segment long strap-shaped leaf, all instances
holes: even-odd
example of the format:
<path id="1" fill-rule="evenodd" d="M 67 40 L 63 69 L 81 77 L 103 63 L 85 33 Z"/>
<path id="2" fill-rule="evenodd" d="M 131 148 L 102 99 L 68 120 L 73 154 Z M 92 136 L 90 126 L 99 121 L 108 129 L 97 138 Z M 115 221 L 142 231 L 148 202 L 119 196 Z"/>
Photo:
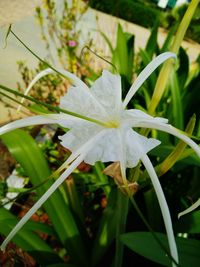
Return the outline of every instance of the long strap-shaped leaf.
<path id="1" fill-rule="evenodd" d="M 86 262 L 86 253 L 80 237 L 80 234 L 73 217 L 60 192 L 56 191 L 48 200 L 44 205 L 45 208 L 59 237 L 60 241 L 66 246 L 71 257 L 83 265 L 87 265 Z M 21 165 L 25 170 L 31 181 L 33 185 L 38 185 L 46 178 L 50 175 L 50 171 L 44 158 L 33 138 L 25 132 L 21 130 L 16 130 L 2 136 L 3 141 L 7 146 L 9 150 L 14 157 Z M 38 195 L 42 196 L 52 182 L 48 182 L 50 183 L 44 185 L 37 190 Z"/>
<path id="2" fill-rule="evenodd" d="M 27 229 L 22 229 L 24 230 L 19 231 L 15 238 L 13 240 L 14 243 L 25 251 L 29 253 L 31 255 L 36 259 L 37 263 L 41 264 L 56 263 L 61 262 L 61 260 L 58 255 L 54 252 L 52 248 L 41 239 L 37 234 L 30 230 L 29 231 L 27 226 Z M 0 209 L 0 234 L 3 235 L 7 235 L 17 222 L 18 221 L 16 217 L 9 211 L 2 207 Z"/>

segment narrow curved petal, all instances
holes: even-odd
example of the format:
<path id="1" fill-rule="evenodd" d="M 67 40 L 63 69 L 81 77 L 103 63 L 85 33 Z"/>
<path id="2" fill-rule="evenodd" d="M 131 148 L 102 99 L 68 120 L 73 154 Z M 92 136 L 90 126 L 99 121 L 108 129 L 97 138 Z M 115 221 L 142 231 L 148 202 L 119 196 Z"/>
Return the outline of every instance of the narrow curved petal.
<path id="1" fill-rule="evenodd" d="M 41 115 L 29 117 L 17 120 L 9 123 L 1 127 L 0 128 L 0 135 L 1 135 L 16 129 L 21 128 L 28 126 L 38 125 L 45 124 L 50 124 L 57 123 L 57 120 L 67 118 L 65 119 L 70 120 L 74 117 L 67 116 L 69 115 L 57 114 L 51 114 L 47 115 Z"/>
<path id="2" fill-rule="evenodd" d="M 147 122 L 149 121 L 144 122 L 138 122 L 136 126 L 135 127 L 147 128 L 159 130 L 173 135 L 176 137 L 177 137 L 183 141 L 193 149 L 200 158 L 200 147 L 192 140 L 190 138 L 174 127 L 168 124 L 157 123 L 152 121 L 153 122 Z"/>
<path id="3" fill-rule="evenodd" d="M 167 234 L 169 245 L 171 255 L 176 262 L 178 263 L 179 261 L 178 257 L 178 253 L 174 235 L 173 231 L 171 218 L 169 210 L 163 191 L 158 178 L 150 160 L 149 159 L 147 155 L 144 155 L 141 159 L 141 160 L 147 171 L 149 175 L 156 193 L 161 210 L 165 226 Z M 177 266 L 172 262 L 172 266 L 175 267 Z"/>
<path id="4" fill-rule="evenodd" d="M 86 84 L 74 74 L 63 69 L 58 68 L 54 67 L 54 69 L 48 68 L 42 71 L 36 75 L 34 79 L 33 79 L 31 83 L 33 83 L 32 86 L 40 79 L 45 76 L 51 74 L 60 74 L 65 77 L 71 81 L 73 85 L 77 86 L 81 86 L 87 88 L 88 88 Z M 36 82 L 33 82 L 34 81 Z"/>
<path id="5" fill-rule="evenodd" d="M 132 109 L 128 110 L 124 110 L 123 113 L 123 123 L 126 124 L 130 125 L 132 127 L 137 127 L 138 122 L 139 123 L 148 121 L 149 123 L 151 122 L 156 123 L 160 123 L 164 124 L 168 123 L 168 119 L 160 117 L 154 117 L 140 110 L 136 109 Z"/>
<path id="6" fill-rule="evenodd" d="M 27 88 L 24 93 L 25 96 L 28 95 L 31 89 L 37 81 L 41 79 L 43 77 L 49 74 L 54 73 L 54 71 L 53 70 L 49 68 L 50 69 L 46 69 L 37 74 L 33 80 L 31 82 Z M 23 103 L 25 99 L 26 98 L 22 98 L 20 102 L 22 105 Z M 20 111 L 21 107 L 21 105 L 19 105 L 17 111 Z"/>
<path id="7" fill-rule="evenodd" d="M 17 224 L 12 230 L 6 238 L 2 244 L 0 248 L 4 251 L 7 245 L 10 241 L 23 226 L 31 217 L 43 204 L 51 195 L 63 182 L 73 171 L 79 164 L 83 161 L 84 155 L 82 155 L 78 157 L 68 168 L 53 184 L 43 195 L 34 205 L 26 214 Z"/>
<path id="8" fill-rule="evenodd" d="M 47 75 L 52 74 L 56 74 L 56 69 L 58 74 L 59 73 L 64 76 L 70 80 L 71 80 L 74 85 L 84 87 L 82 88 L 88 89 L 87 85 L 83 82 L 75 75 L 63 69 L 59 69 L 55 68 L 54 67 L 55 70 L 54 70 L 50 68 L 47 68 L 36 75 L 35 77 L 31 82 L 27 88 L 24 93 L 24 95 L 28 95 L 29 92 L 36 82 Z M 20 104 L 17 110 L 19 111 L 21 107 L 21 105 Z M 22 98 L 21 101 L 22 104 L 24 102 L 24 98 Z"/>
<path id="9" fill-rule="evenodd" d="M 163 53 L 158 56 L 149 63 L 138 76 L 129 90 L 129 91 L 127 94 L 123 103 L 123 107 L 125 108 L 131 99 L 137 91 L 146 80 L 152 73 L 158 67 L 169 58 L 176 58 L 176 56 L 174 53 L 168 52 L 164 52 L 166 53 Z"/>
<path id="10" fill-rule="evenodd" d="M 61 74 L 71 81 L 73 85 L 78 86 L 85 87 L 83 88 L 88 89 L 88 86 L 79 78 L 74 74 L 63 69 L 58 68 L 54 68 L 57 72 Z"/>
<path id="11" fill-rule="evenodd" d="M 200 206 L 200 199 L 198 199 L 194 204 L 185 210 L 183 211 L 178 214 L 178 218 L 180 218 L 180 217 L 189 213 L 193 211 Z"/>

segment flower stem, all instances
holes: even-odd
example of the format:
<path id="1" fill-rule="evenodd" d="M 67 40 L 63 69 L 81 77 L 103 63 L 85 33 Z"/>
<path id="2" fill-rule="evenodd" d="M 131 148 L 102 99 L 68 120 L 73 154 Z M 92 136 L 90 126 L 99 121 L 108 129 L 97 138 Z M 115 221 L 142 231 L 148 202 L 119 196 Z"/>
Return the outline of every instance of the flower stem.
<path id="1" fill-rule="evenodd" d="M 123 257 L 124 246 L 119 239 L 120 235 L 124 233 L 126 228 L 126 223 L 127 219 L 128 211 L 129 198 L 126 196 L 119 190 L 117 194 L 118 200 L 117 199 L 118 204 L 117 209 L 117 219 L 118 223 L 116 228 L 116 243 L 115 252 L 114 267 L 122 267 Z"/>
<path id="2" fill-rule="evenodd" d="M 129 197 L 131 203 L 135 209 L 141 219 L 147 228 L 155 239 L 156 241 L 159 245 L 163 251 L 175 265 L 176 266 L 178 267 L 179 265 L 174 259 L 168 251 L 164 245 L 157 236 L 156 234 L 142 213 L 140 209 L 132 196 Z"/>
<path id="3" fill-rule="evenodd" d="M 75 117 L 88 121 L 93 122 L 100 125 L 105 126 L 107 126 L 107 124 L 98 120 L 85 116 L 82 115 L 77 113 L 66 110 L 56 106 L 53 106 L 49 104 L 42 102 L 34 98 L 23 94 L 18 92 L 18 91 L 11 89 L 2 85 L 0 85 L 0 89 L 4 90 L 18 96 L 20 96 L 28 100 L 45 107 L 49 109 L 47 110 L 53 111 L 58 113 L 61 112 L 72 116 Z M 18 104 L 18 101 L 14 101 L 17 102 Z"/>
<path id="4" fill-rule="evenodd" d="M 26 49 L 40 61 L 50 68 L 63 77 L 66 77 L 56 69 L 50 64 L 43 59 L 41 58 L 26 45 L 13 31 L 14 30 L 10 29 L 10 33 L 12 33 L 15 38 L 23 45 Z"/>
<path id="5" fill-rule="evenodd" d="M 167 60 L 169 61 L 165 62 L 162 68 L 158 77 L 154 92 L 148 109 L 149 113 L 153 115 L 164 93 L 166 87 L 169 80 L 169 77 L 173 68 L 173 61 L 171 60 Z M 188 7 L 188 8 L 179 26 L 175 37 L 171 47 L 170 51 L 177 54 L 181 45 L 182 42 L 187 29 L 191 21 L 195 11 L 200 1 L 200 0 L 192 0 Z"/>

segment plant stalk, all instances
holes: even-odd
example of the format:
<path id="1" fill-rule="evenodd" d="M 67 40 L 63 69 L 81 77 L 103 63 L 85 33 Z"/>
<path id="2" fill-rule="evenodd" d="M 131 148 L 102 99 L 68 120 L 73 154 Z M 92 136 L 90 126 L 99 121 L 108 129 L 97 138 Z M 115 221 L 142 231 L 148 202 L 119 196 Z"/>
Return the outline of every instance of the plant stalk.
<path id="1" fill-rule="evenodd" d="M 164 92 L 169 80 L 169 77 L 174 66 L 173 60 L 169 59 L 168 61 L 164 63 L 163 67 L 162 67 L 159 75 L 157 81 L 153 95 L 148 109 L 149 114 L 155 115 L 154 114 L 156 109 L 164 93 Z M 186 32 L 194 14 L 197 7 L 200 1 L 200 0 L 192 0 L 188 7 L 188 8 L 179 26 L 170 50 L 172 52 L 176 54 L 178 53 L 180 47 Z"/>

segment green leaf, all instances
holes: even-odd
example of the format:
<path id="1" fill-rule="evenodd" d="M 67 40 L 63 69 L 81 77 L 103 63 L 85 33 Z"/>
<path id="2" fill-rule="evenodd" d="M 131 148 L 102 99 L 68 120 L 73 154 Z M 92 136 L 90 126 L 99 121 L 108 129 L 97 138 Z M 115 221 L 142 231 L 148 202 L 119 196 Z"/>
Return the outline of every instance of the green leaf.
<path id="1" fill-rule="evenodd" d="M 54 228 L 59 238 L 62 243 L 67 249 L 73 261 L 87 266 L 86 253 L 80 235 L 79 230 L 69 208 L 60 191 L 56 190 L 52 195 L 43 205 L 47 213 L 50 218 Z M 24 169 L 26 173 L 29 177 L 31 181 L 31 183 L 35 186 L 39 184 L 45 180 L 51 173 L 47 163 L 41 151 L 37 145 L 35 141 L 29 134 L 22 130 L 16 130 L 1 136 L 4 143 L 8 148 L 11 153 L 16 160 Z M 49 182 L 42 185 L 41 187 L 37 188 L 37 193 L 40 198 L 53 182 L 51 179 Z"/>
<path id="2" fill-rule="evenodd" d="M 161 231 L 163 226 L 163 221 L 162 216 L 157 198 L 155 191 L 153 188 L 148 189 L 150 190 L 144 191 L 143 195 L 144 193 L 145 208 L 147 212 L 148 220 L 149 223 L 154 230 L 155 231 Z M 151 211 L 154 210 L 154 212 Z"/>
<path id="3" fill-rule="evenodd" d="M 30 110 L 35 113 L 38 114 L 49 114 L 49 112 L 45 107 L 38 104 L 33 104 L 29 106 L 29 110 Z"/>
<path id="4" fill-rule="evenodd" d="M 176 232 L 183 233 L 200 233 L 200 211 L 195 211 L 191 213 L 181 217 L 176 223 L 174 228 Z"/>
<path id="5" fill-rule="evenodd" d="M 124 226 L 124 220 L 126 220 L 126 209 L 121 207 L 126 207 L 128 199 L 127 197 L 123 195 L 120 191 L 115 188 L 110 192 L 107 206 L 103 213 L 103 215 L 99 224 L 99 227 L 97 235 L 93 245 L 92 256 L 92 266 L 96 266 L 96 265 L 102 258 L 116 237 L 118 237 L 118 233 L 117 232 L 121 230 L 117 228 Z"/>
<path id="6" fill-rule="evenodd" d="M 94 172 L 96 175 L 96 179 L 97 183 L 100 183 L 104 185 L 102 188 L 103 189 L 106 196 L 107 197 L 108 197 L 111 189 L 109 185 L 107 185 L 105 184 L 109 184 L 108 182 L 108 178 L 104 173 L 103 175 L 103 171 L 105 168 L 104 164 L 100 162 L 96 162 L 93 168 Z"/>
<path id="7" fill-rule="evenodd" d="M 200 158 L 195 154 L 193 153 L 195 152 L 191 150 L 193 149 L 188 149 L 183 153 L 181 158 L 183 158 L 182 161 L 185 166 L 188 165 L 194 165 L 200 167 Z M 187 155 L 190 154 L 192 155 Z"/>
<path id="8" fill-rule="evenodd" d="M 167 36 L 160 51 L 160 53 L 162 53 L 170 50 L 171 44 L 173 40 L 175 32 L 176 32 L 178 25 L 177 23 L 176 25 L 175 25 L 171 27 L 170 28 Z"/>
<path id="9" fill-rule="evenodd" d="M 156 21 L 153 28 L 152 27 L 151 33 L 146 45 L 145 50 L 148 54 L 151 60 L 152 60 L 153 55 L 157 52 L 158 48 L 157 40 L 158 32 L 158 28 L 160 24 L 158 19 L 157 21 L 156 19 Z"/>
<path id="10" fill-rule="evenodd" d="M 24 225 L 24 229 L 33 231 L 38 232 L 45 233 L 52 236 L 57 237 L 57 236 L 52 226 L 44 224 L 45 223 L 42 223 L 34 221 L 29 221 Z M 3 220 L 4 224 L 12 224 L 15 225 L 18 221 L 16 220 L 14 224 L 13 223 L 13 219 L 5 219 Z M 1 217 L 0 220 L 0 224 L 2 220 L 2 218 Z"/>
<path id="11" fill-rule="evenodd" d="M 36 261 L 41 264 L 54 262 L 55 263 L 60 262 L 61 260 L 58 255 L 54 252 L 52 248 L 47 245 L 37 234 L 29 230 L 28 229 L 27 231 L 28 227 L 19 231 L 13 239 L 13 242 L 31 255 L 35 257 Z M 9 211 L 2 207 L 0 209 L 0 234 L 5 236 L 9 234 L 9 233 L 18 221 L 16 217 Z"/>
<path id="12" fill-rule="evenodd" d="M 177 75 L 180 88 L 183 89 L 187 81 L 189 73 L 189 58 L 184 48 L 180 47 L 179 52 L 179 70 L 178 68 L 177 73 L 179 75 Z"/>
<path id="13" fill-rule="evenodd" d="M 118 70 L 120 75 L 125 76 L 128 82 L 130 83 L 132 78 L 133 70 L 133 56 L 134 46 L 133 48 L 134 40 L 134 36 L 131 35 L 123 32 L 121 25 L 119 23 L 118 27 L 117 36 L 117 43 L 113 53 L 112 63 L 115 65 Z"/>
<path id="14" fill-rule="evenodd" d="M 163 146 L 158 146 L 151 151 L 150 153 L 152 156 L 156 156 L 162 159 L 166 158 L 174 149 L 174 146 L 170 145 L 161 145 Z"/>
<path id="15" fill-rule="evenodd" d="M 178 80 L 177 74 L 173 71 L 171 74 L 170 79 L 170 87 L 172 99 L 172 107 L 173 125 L 176 127 L 180 129 L 182 129 L 184 128 L 183 121 L 183 111 L 181 95 L 181 89 L 179 85 Z"/>
<path id="16" fill-rule="evenodd" d="M 104 34 L 101 30 L 100 33 L 108 45 L 109 48 L 111 53 L 115 52 L 114 51 L 112 44 L 110 40 L 105 34 L 105 32 Z"/>
<path id="17" fill-rule="evenodd" d="M 151 95 L 152 95 L 156 82 L 157 78 L 156 72 L 153 72 L 145 83 L 142 87 L 143 89 L 144 87 L 144 92 L 146 88 L 144 86 L 146 83 L 148 86 L 148 96 Z M 152 60 L 151 57 L 146 50 L 140 49 L 140 56 L 142 60 L 142 66 L 147 66 L 151 61 Z M 149 102 L 149 98 L 145 97 L 145 98 L 147 105 L 148 107 L 148 105 L 150 101 Z"/>
<path id="18" fill-rule="evenodd" d="M 196 114 L 197 118 L 200 117 L 200 108 L 199 110 L 200 96 L 199 92 L 200 90 L 200 82 L 199 84 L 200 76 L 200 72 L 191 80 L 186 89 L 186 92 L 182 100 L 183 105 L 184 109 L 184 116 L 186 121 L 194 114 Z"/>
<path id="19" fill-rule="evenodd" d="M 127 233 L 121 236 L 121 241 L 132 250 L 140 255 L 165 266 L 171 266 L 171 261 L 167 257 L 154 238 L 151 233 L 147 232 L 133 232 L 131 233 Z M 180 261 L 180 266 L 183 267 L 189 267 L 187 266 L 197 267 L 199 266 L 200 258 L 200 253 L 199 255 L 200 247 L 200 241 L 194 240 L 192 239 L 176 238 L 176 242 L 177 244 Z M 167 249 L 168 247 L 168 243 L 166 235 L 159 233 L 155 233 Z"/>

